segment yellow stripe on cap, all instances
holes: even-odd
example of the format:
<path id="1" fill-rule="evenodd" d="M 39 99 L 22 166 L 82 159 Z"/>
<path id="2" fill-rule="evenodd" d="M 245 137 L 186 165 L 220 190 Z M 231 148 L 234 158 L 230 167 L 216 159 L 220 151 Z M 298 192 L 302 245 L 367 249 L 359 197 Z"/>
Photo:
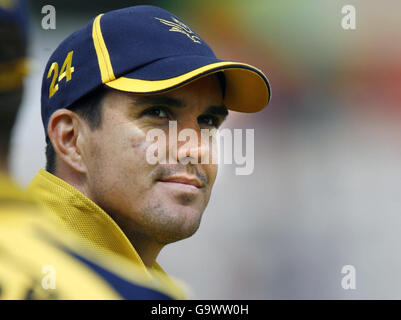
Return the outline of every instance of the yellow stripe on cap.
<path id="1" fill-rule="evenodd" d="M 226 78 L 226 90 L 225 101 L 227 108 L 235 111 L 244 112 L 256 112 L 261 110 L 268 104 L 270 97 L 269 87 L 265 80 L 261 75 L 262 71 L 248 64 L 236 62 L 217 62 L 196 69 L 184 74 L 172 78 L 160 80 L 149 80 L 135 79 L 124 77 L 120 77 L 105 84 L 111 88 L 127 92 L 138 93 L 155 93 L 164 92 L 199 79 L 201 77 L 206 76 L 219 71 L 224 71 Z"/>
<path id="2" fill-rule="evenodd" d="M 102 80 L 102 84 L 110 81 L 115 80 L 115 76 L 113 70 L 109 54 L 101 31 L 100 21 L 103 14 L 99 14 L 95 19 L 93 25 L 92 36 L 97 56 L 100 71 Z"/>

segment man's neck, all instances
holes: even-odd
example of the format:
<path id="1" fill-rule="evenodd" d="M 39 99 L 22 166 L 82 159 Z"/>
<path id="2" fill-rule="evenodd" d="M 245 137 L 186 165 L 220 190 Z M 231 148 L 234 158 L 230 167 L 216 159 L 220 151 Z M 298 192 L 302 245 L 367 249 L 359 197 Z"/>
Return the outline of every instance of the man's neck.
<path id="1" fill-rule="evenodd" d="M 141 258 L 146 267 L 151 268 L 154 264 L 158 255 L 164 246 L 164 244 L 158 242 L 150 238 L 144 234 L 138 231 L 137 228 L 133 227 L 131 221 L 121 217 L 121 215 L 116 216 L 107 212 L 113 219 L 121 229 L 124 233 L 137 252 Z"/>
<path id="2" fill-rule="evenodd" d="M 153 266 L 156 261 L 157 257 L 164 245 L 151 241 L 147 239 L 143 238 L 134 232 L 132 237 L 128 235 L 127 236 L 131 243 L 134 247 L 141 258 L 145 265 L 145 266 L 149 268 Z"/>
<path id="3" fill-rule="evenodd" d="M 132 227 L 132 222 L 129 220 L 124 218 L 119 215 L 115 215 L 111 212 L 109 212 L 103 208 L 108 215 L 112 218 L 124 233 L 139 255 L 146 267 L 151 268 L 154 264 L 157 257 L 164 245 L 153 240 L 139 232 L 135 231 L 137 229 Z M 62 170 L 57 170 L 55 175 L 67 182 L 97 204 L 99 205 L 96 200 L 90 193 L 85 186 L 84 180 L 74 175 L 68 174 L 69 173 Z"/>
<path id="4" fill-rule="evenodd" d="M 157 257 L 164 245 L 152 239 L 140 232 L 133 226 L 131 220 L 121 215 L 110 212 L 105 208 L 102 208 L 116 223 L 124 233 L 135 249 L 141 258 L 146 267 L 151 268 L 154 264 Z M 86 187 L 85 180 L 82 176 L 78 176 L 72 173 L 68 167 L 62 167 L 58 166 L 58 169 L 55 175 L 67 182 L 97 204 L 100 205 Z"/>

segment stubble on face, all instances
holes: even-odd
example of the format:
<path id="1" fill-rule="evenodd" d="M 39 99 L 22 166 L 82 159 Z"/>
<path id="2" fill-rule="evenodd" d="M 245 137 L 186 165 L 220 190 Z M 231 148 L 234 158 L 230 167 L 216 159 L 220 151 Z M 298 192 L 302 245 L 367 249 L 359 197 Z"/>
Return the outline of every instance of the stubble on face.
<path id="1" fill-rule="evenodd" d="M 132 94 L 120 92 L 113 92 L 106 96 L 102 112 L 102 125 L 101 130 L 94 131 L 89 138 L 87 164 L 88 196 L 111 216 L 121 228 L 127 236 L 135 234 L 150 238 L 158 243 L 165 244 L 177 241 L 191 236 L 198 230 L 202 216 L 210 198 L 211 191 L 217 172 L 217 165 L 184 164 L 150 165 L 146 160 L 146 149 L 150 144 L 146 139 L 146 131 L 155 127 L 153 120 L 139 116 L 140 112 L 132 107 Z M 169 95 L 186 101 L 191 106 L 181 112 L 189 112 L 185 119 L 190 119 L 189 114 L 194 114 L 195 120 L 197 114 L 210 105 L 221 103 L 221 95 L 219 85 L 216 80 L 206 79 L 188 88 Z M 203 187 L 195 192 L 186 192 L 172 184 L 161 182 L 164 178 L 184 174 L 194 176 L 202 182 Z M 199 103 L 192 104 L 192 100 Z M 162 125 L 156 124 L 162 129 Z"/>

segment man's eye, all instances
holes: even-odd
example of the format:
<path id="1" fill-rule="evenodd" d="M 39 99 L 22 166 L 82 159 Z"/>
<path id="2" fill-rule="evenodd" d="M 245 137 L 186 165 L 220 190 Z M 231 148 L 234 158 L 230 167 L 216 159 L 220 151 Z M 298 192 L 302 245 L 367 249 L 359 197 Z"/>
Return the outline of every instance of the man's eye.
<path id="1" fill-rule="evenodd" d="M 159 107 L 155 107 L 144 111 L 143 114 L 143 115 L 147 115 L 159 118 L 168 118 L 168 112 L 163 108 Z"/>
<path id="2" fill-rule="evenodd" d="M 207 126 L 213 127 L 217 127 L 216 128 L 219 126 L 219 122 L 220 122 L 218 118 L 214 116 L 210 115 L 203 115 L 198 117 L 198 122 L 199 124 L 203 124 Z"/>

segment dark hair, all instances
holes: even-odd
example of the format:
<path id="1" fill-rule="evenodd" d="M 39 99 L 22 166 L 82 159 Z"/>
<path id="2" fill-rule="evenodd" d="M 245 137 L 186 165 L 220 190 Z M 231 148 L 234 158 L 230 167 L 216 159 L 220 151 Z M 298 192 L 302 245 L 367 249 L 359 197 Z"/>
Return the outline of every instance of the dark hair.
<path id="1" fill-rule="evenodd" d="M 13 66 L 18 64 L 17 62 L 26 56 L 26 43 L 23 36 L 17 27 L 1 22 L 0 23 L 0 72 L 3 77 L 11 72 L 14 72 Z M 17 83 L 15 88 L 0 92 L 0 157 L 7 157 L 9 149 L 12 129 L 17 116 L 18 110 L 21 102 L 23 90 L 22 85 L 22 77 L 21 80 L 21 84 Z"/>
<path id="2" fill-rule="evenodd" d="M 109 89 L 102 87 L 99 88 L 94 90 L 84 96 L 78 100 L 68 109 L 76 113 L 88 123 L 90 128 L 93 130 L 100 128 L 102 121 L 102 108 L 101 108 L 103 99 Z M 51 173 L 55 173 L 56 167 L 56 153 L 50 140 L 47 136 L 46 139 L 46 148 L 45 152 L 46 156 L 46 170 Z"/>

